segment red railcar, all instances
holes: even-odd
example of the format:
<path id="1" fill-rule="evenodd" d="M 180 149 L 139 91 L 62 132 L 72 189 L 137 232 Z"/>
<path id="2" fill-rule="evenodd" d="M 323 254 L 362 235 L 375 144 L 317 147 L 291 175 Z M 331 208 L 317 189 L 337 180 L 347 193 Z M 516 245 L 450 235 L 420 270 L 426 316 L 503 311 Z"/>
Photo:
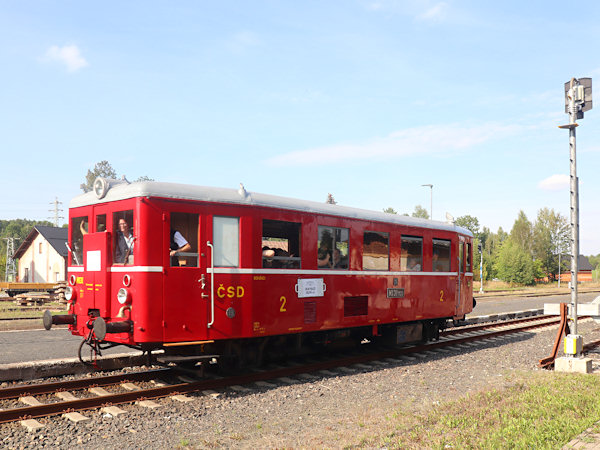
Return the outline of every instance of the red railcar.
<path id="1" fill-rule="evenodd" d="M 301 201 L 233 189 L 223 189 L 154 182 L 131 183 L 97 179 L 93 191 L 72 199 L 69 214 L 69 315 L 58 316 L 45 315 L 45 326 L 69 322 L 72 333 L 87 338 L 89 343 L 105 342 L 147 349 L 163 348 L 169 352 L 198 355 L 239 355 L 272 347 L 288 352 L 308 342 L 333 342 L 335 338 L 356 339 L 383 337 L 397 343 L 435 337 L 448 320 L 459 320 L 472 310 L 472 233 L 452 224 L 320 203 Z M 173 242 L 182 236 L 188 245 Z"/>

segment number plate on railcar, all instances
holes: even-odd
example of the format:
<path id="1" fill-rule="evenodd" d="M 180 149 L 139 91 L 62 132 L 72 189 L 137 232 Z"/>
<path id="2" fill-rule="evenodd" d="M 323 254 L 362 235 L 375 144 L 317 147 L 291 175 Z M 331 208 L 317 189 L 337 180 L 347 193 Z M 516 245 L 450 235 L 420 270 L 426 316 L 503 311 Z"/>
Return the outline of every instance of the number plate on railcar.
<path id="1" fill-rule="evenodd" d="M 387 291 L 387 298 L 404 298 L 404 294 L 405 292 L 404 288 L 388 288 Z"/>

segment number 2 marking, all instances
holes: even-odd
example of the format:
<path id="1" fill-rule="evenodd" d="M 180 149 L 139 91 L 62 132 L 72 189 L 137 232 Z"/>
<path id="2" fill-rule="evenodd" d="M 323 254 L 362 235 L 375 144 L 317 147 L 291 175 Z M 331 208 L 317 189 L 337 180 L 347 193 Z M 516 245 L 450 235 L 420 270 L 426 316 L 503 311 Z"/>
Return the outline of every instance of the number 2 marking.
<path id="1" fill-rule="evenodd" d="M 444 300 L 444 292 L 442 289 L 440 292 L 440 302 L 443 302 Z"/>
<path id="2" fill-rule="evenodd" d="M 286 301 L 287 301 L 285 296 L 281 296 L 280 299 L 281 304 L 280 308 L 280 312 L 286 312 Z"/>

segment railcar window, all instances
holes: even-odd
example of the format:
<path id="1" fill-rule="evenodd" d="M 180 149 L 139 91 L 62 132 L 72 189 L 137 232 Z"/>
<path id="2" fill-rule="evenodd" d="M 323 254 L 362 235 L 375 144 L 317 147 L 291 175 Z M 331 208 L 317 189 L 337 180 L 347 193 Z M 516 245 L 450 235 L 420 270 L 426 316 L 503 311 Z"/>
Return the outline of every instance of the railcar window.
<path id="1" fill-rule="evenodd" d="M 369 231 L 364 232 L 363 249 L 363 270 L 389 270 L 389 233 Z"/>
<path id="2" fill-rule="evenodd" d="M 106 214 L 96 215 L 96 232 L 105 232 L 106 230 L 106 223 L 107 225 L 106 218 Z"/>
<path id="3" fill-rule="evenodd" d="M 213 228 L 214 262 L 215 266 L 222 267 L 239 267 L 239 218 L 235 217 L 213 217 Z"/>
<path id="4" fill-rule="evenodd" d="M 466 263 L 465 261 L 466 267 L 466 272 L 471 272 L 471 266 L 472 248 L 472 244 L 468 243 L 466 245 Z"/>
<path id="5" fill-rule="evenodd" d="M 262 262 L 263 268 L 282 268 L 297 269 L 301 268 L 300 248 L 301 224 L 298 223 L 263 219 L 262 244 Z"/>
<path id="6" fill-rule="evenodd" d="M 432 271 L 437 272 L 450 272 L 450 257 L 451 241 L 438 239 L 433 239 Z"/>
<path id="7" fill-rule="evenodd" d="M 82 216 L 80 217 L 71 218 L 71 232 L 72 234 L 70 247 L 71 249 L 71 265 L 83 265 L 83 235 L 88 233 L 88 216 Z"/>
<path id="8" fill-rule="evenodd" d="M 319 237 L 318 242 L 318 269 L 348 269 L 349 265 L 349 229 L 323 226 L 318 226 Z"/>
<path id="9" fill-rule="evenodd" d="M 465 245 L 461 242 L 459 242 L 459 275 L 461 272 L 462 274 L 464 270 L 463 263 L 463 245 Z"/>
<path id="10" fill-rule="evenodd" d="M 422 271 L 422 257 L 423 239 L 422 237 L 402 236 L 401 241 L 401 248 L 400 265 L 402 271 Z"/>
<path id="11" fill-rule="evenodd" d="M 172 212 L 170 215 L 170 241 L 169 245 L 170 263 L 171 267 L 198 267 L 199 254 L 198 251 L 198 237 L 199 215 L 197 214 Z"/>
<path id="12" fill-rule="evenodd" d="M 134 217 L 133 210 L 125 210 L 113 213 L 113 235 L 114 243 L 113 262 L 120 264 L 134 264 L 135 242 L 136 239 L 134 231 Z"/>

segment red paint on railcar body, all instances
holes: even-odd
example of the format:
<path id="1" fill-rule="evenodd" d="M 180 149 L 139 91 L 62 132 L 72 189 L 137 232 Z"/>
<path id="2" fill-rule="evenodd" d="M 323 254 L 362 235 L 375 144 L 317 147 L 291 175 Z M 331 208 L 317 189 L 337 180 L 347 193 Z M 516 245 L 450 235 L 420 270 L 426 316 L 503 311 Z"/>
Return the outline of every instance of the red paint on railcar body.
<path id="1" fill-rule="evenodd" d="M 466 230 L 449 224 L 342 207 L 286 199 L 239 191 L 150 182 L 129 184 L 109 182 L 108 192 L 100 198 L 92 192 L 71 201 L 69 216 L 69 279 L 75 294 L 69 310 L 78 319 L 70 327 L 73 334 L 87 336 L 94 321 L 99 316 L 107 323 L 130 321 L 130 332 L 107 332 L 104 341 L 151 348 L 166 345 L 216 341 L 366 327 L 432 320 L 461 319 L 472 310 L 472 234 Z M 190 251 L 169 255 L 176 229 L 190 243 Z M 122 245 L 119 221 L 131 222 L 133 248 Z M 116 261 L 119 245 L 129 250 L 124 261 Z M 443 255 L 444 270 L 435 267 L 440 251 Z M 277 242 L 272 248 L 263 249 L 263 243 Z"/>

